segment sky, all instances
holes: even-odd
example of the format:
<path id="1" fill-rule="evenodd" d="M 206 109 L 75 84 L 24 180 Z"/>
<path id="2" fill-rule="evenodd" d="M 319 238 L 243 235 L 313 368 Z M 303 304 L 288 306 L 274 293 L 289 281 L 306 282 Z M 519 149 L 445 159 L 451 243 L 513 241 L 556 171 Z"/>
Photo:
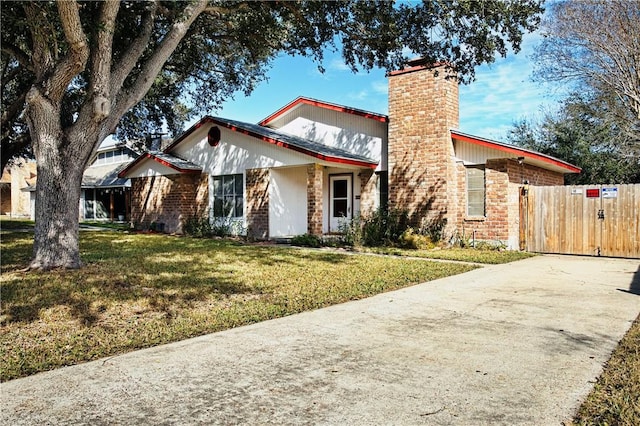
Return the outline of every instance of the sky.
<path id="1" fill-rule="evenodd" d="M 210 113 L 215 116 L 256 123 L 300 96 L 384 114 L 388 113 L 387 82 L 384 70 L 378 69 L 354 74 L 344 65 L 339 54 L 326 54 L 324 65 L 326 72 L 320 73 L 316 64 L 310 58 L 282 56 L 274 61 L 268 75 L 268 80 L 263 82 L 247 97 L 240 93 L 235 98 L 222 104 L 221 109 Z M 476 81 L 460 87 L 460 130 L 473 135 L 506 142 L 506 137 L 515 122 L 524 118 L 534 118 L 540 115 L 541 111 L 554 106 L 556 97 L 550 88 L 531 80 L 532 69 L 531 56 L 541 37 L 535 33 L 525 35 L 521 50 L 516 56 L 512 53 L 505 58 L 497 58 L 493 64 L 482 66 L 476 69 Z"/>

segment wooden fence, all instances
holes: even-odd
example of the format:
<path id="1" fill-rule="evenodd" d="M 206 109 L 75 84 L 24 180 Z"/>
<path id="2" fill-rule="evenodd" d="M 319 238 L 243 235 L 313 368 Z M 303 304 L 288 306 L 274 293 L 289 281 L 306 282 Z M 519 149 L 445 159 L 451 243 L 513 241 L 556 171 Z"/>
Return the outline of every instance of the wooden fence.
<path id="1" fill-rule="evenodd" d="M 533 252 L 636 258 L 640 258 L 640 184 L 600 185 L 532 187 L 522 191 L 520 200 L 521 248 Z"/>

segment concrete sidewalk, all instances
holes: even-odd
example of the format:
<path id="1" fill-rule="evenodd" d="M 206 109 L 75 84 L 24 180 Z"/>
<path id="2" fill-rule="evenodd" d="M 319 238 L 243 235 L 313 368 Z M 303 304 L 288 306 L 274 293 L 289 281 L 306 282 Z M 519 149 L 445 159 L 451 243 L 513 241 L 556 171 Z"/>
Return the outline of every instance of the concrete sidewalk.
<path id="1" fill-rule="evenodd" d="M 635 260 L 559 256 L 540 256 L 511 264 L 493 266 L 366 299 L 54 371 L 1 384 L 2 425 L 63 424 L 168 424 L 239 424 L 464 425 L 503 424 L 558 425 L 572 415 L 616 345 L 640 311 L 640 264 Z"/>

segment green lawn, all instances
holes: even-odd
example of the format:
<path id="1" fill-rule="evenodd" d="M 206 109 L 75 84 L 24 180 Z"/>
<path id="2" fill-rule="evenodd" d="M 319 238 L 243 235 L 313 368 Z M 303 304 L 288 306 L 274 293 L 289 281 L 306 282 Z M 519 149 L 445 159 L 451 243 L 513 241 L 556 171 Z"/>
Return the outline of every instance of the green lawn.
<path id="1" fill-rule="evenodd" d="M 20 272 L 28 263 L 32 247 L 32 233 L 4 231 L 2 235 L 2 304 L 0 315 L 1 381 L 124 352 L 356 299 L 473 269 L 471 265 L 432 262 L 395 257 L 382 257 L 270 246 L 248 245 L 230 241 L 119 232 L 81 232 L 81 250 L 86 266 L 80 270 L 41 272 Z"/>
<path id="2" fill-rule="evenodd" d="M 459 248 L 420 250 L 416 250 L 385 247 L 374 247 L 372 248 L 362 248 L 362 251 L 388 255 L 445 260 L 461 261 L 488 264 L 497 264 L 506 263 L 531 257 L 536 255 L 531 253 L 514 251 L 505 251 L 485 249 Z"/>
<path id="3" fill-rule="evenodd" d="M 34 227 L 34 222 L 28 219 L 24 219 L 8 218 L 3 217 L 0 221 L 0 230 L 4 231 L 11 230 L 24 229 L 28 229 L 32 230 Z"/>
<path id="4" fill-rule="evenodd" d="M 609 425 L 632 426 L 640 425 L 640 316 L 639 316 L 618 346 L 605 366 L 603 373 L 598 379 L 593 390 L 580 407 L 574 421 L 573 425 Z"/>

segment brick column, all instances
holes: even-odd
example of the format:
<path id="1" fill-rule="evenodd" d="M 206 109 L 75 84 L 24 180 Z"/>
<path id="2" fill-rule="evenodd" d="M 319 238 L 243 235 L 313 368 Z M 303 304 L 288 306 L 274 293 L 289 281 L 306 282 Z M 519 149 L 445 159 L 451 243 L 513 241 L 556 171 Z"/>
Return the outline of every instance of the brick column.
<path id="1" fill-rule="evenodd" d="M 246 206 L 247 236 L 251 238 L 262 239 L 267 239 L 269 236 L 269 187 L 270 173 L 268 169 L 248 169 L 246 172 L 246 194 L 245 192 Z"/>
<path id="2" fill-rule="evenodd" d="M 372 169 L 366 169 L 360 171 L 359 175 L 360 179 L 360 211 L 361 215 L 368 215 L 374 212 L 376 205 L 376 197 L 377 193 L 376 188 L 377 179 Z"/>
<path id="3" fill-rule="evenodd" d="M 322 195 L 323 179 L 323 167 L 318 164 L 310 164 L 307 168 L 307 211 L 308 233 L 311 234 L 320 236 L 323 232 L 322 220 L 323 218 L 323 199 Z"/>
<path id="4" fill-rule="evenodd" d="M 456 171 L 454 161 L 454 150 L 449 129 L 458 127 L 458 85 L 455 78 L 446 79 L 447 71 L 442 67 L 435 68 L 416 62 L 406 69 L 389 74 L 389 208 L 408 210 L 411 223 L 416 226 L 436 220 L 445 220 L 455 223 L 456 205 Z"/>

